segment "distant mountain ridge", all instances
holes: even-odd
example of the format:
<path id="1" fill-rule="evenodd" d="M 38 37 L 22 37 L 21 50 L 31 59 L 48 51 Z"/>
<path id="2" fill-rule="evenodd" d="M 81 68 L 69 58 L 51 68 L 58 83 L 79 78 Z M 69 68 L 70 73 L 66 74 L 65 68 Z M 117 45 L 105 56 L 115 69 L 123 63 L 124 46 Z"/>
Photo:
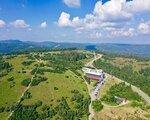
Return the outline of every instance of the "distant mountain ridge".
<path id="1" fill-rule="evenodd" d="M 105 52 L 128 54 L 132 54 L 144 56 L 150 56 L 150 45 L 140 45 L 122 44 L 104 43 L 95 44 L 89 43 L 62 43 L 46 41 L 42 42 L 23 41 L 19 40 L 2 40 L 4 41 L 0 41 L 0 53 L 2 54 L 16 52 L 30 50 L 28 49 L 34 48 L 32 49 L 36 48 L 40 49 L 41 48 L 49 48 L 47 49 L 56 48 L 75 48 L 89 50 L 96 50 L 100 51 Z"/>

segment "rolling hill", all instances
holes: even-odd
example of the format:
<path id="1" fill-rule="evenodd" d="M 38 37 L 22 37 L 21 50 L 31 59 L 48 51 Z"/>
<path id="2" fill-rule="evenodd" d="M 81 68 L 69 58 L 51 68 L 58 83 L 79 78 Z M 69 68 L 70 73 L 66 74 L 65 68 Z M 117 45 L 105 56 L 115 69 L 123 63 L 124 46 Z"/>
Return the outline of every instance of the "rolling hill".
<path id="1" fill-rule="evenodd" d="M 9 53 L 16 52 L 24 51 L 37 48 L 38 49 L 44 49 L 67 48 L 73 48 L 89 50 L 96 50 L 102 52 L 107 52 L 123 54 L 130 54 L 142 56 L 150 56 L 150 45 L 137 45 L 125 44 L 121 44 L 103 43 L 99 44 L 85 43 L 62 43 L 46 41 L 42 42 L 23 41 L 19 40 L 2 40 L 4 41 L 0 41 L 0 52 L 1 54 L 5 54 Z"/>

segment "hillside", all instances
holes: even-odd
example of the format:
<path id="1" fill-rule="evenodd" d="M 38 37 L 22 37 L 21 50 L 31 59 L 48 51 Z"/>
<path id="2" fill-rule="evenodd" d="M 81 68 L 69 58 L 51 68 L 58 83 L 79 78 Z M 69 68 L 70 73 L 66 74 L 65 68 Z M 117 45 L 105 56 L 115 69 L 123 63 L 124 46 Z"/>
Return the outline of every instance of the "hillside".
<path id="1" fill-rule="evenodd" d="M 73 48 L 89 50 L 95 50 L 103 52 L 115 53 L 124 54 L 133 55 L 144 56 L 149 57 L 150 55 L 150 45 L 140 45 L 122 44 L 109 44 L 111 43 L 105 44 L 99 44 L 85 43 L 87 44 L 81 43 L 62 43 L 46 41 L 44 42 L 33 42 L 29 41 L 11 40 L 3 40 L 5 41 L 0 41 L 0 52 L 1 54 L 6 53 L 18 52 L 25 51 L 30 51 L 34 49 L 34 50 L 36 49 L 37 51 L 40 50 L 50 49 Z"/>
<path id="2" fill-rule="evenodd" d="M 90 58 L 91 55 L 88 53 L 83 53 L 75 51 L 74 52 L 64 51 L 57 52 L 52 52 L 34 53 L 17 55 L 13 56 L 13 55 L 4 56 L 1 58 L 0 65 L 5 67 L 0 68 L 0 96 L 3 96 L 0 100 L 0 119 L 4 120 L 8 117 L 13 120 L 16 119 L 51 119 L 49 118 L 58 119 L 77 119 L 81 118 L 86 120 L 88 116 L 89 112 L 88 111 L 88 107 L 90 100 L 84 80 L 80 74 L 80 70 L 84 63 L 86 59 Z"/>
<path id="3" fill-rule="evenodd" d="M 67 50 L 56 51 L 36 52 L 32 52 L 27 54 L 9 55 L 4 55 L 0 57 L 0 96 L 2 96 L 2 99 L 0 99 L 0 119 L 3 120 L 10 118 L 11 120 L 30 119 L 62 119 L 66 120 L 70 119 L 72 120 L 76 119 L 87 120 L 90 114 L 97 120 L 109 117 L 105 114 L 108 113 L 110 118 L 115 116 L 111 115 L 114 111 L 116 118 L 120 118 L 121 113 L 119 111 L 126 113 L 123 118 L 130 117 L 131 118 L 140 119 L 144 118 L 148 119 L 150 113 L 149 108 L 150 106 L 144 101 L 142 97 L 132 90 L 130 86 L 124 84 L 123 82 L 124 78 L 130 83 L 137 86 L 146 93 L 149 94 L 149 74 L 147 74 L 149 70 L 150 65 L 149 60 L 132 58 L 123 58 L 122 56 L 106 55 L 101 55 L 99 59 L 94 62 L 93 56 L 92 52 L 79 50 Z M 101 88 L 98 97 L 99 101 L 95 101 L 91 102 L 92 97 L 90 92 L 94 89 L 97 82 L 86 78 L 81 71 L 82 67 L 89 62 L 92 68 L 92 62 L 96 63 L 94 65 L 98 68 L 102 68 L 106 73 L 106 77 L 104 85 Z M 127 99 L 127 103 L 124 105 L 119 105 L 114 96 L 118 96 Z M 122 73 L 118 75 L 117 69 L 123 69 L 125 72 L 119 71 Z M 131 79 L 126 76 L 126 71 L 130 75 Z M 133 72 L 131 70 L 138 72 L 135 77 Z M 133 66 L 133 69 L 128 69 L 127 65 L 128 66 Z M 110 72 L 110 67 L 114 72 Z M 140 113 L 135 114 L 138 110 Z M 115 65 L 115 69 L 111 67 Z M 130 116 L 128 111 L 131 112 Z M 103 62 L 106 64 L 100 64 Z M 109 68 L 106 68 L 108 64 Z M 140 79 L 133 79 L 134 78 L 139 78 Z M 107 73 L 111 74 L 109 76 Z M 120 76 L 125 76 L 123 78 Z M 92 105 L 95 107 L 90 107 Z M 113 78 L 112 75 L 115 75 Z M 115 78 L 117 77 L 121 79 Z"/>

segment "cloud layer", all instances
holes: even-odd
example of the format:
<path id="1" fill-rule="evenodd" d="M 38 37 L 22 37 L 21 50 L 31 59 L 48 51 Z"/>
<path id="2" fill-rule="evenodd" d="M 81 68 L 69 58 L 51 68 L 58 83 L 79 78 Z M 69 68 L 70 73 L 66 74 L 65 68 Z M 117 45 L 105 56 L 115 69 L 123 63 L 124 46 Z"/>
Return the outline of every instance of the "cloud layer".
<path id="1" fill-rule="evenodd" d="M 141 13 L 150 12 L 150 0 L 138 0 L 128 1 L 128 2 L 125 0 L 113 0 L 109 1 L 104 4 L 100 1 L 96 2 L 95 6 L 92 13 L 88 14 L 86 14 L 84 18 L 79 18 L 78 16 L 71 19 L 70 18 L 70 14 L 65 12 L 62 12 L 57 22 L 60 27 L 71 27 L 75 29 L 78 33 L 85 31 L 89 31 L 94 30 L 94 31 L 91 36 L 95 33 L 95 36 L 99 36 L 97 38 L 102 37 L 101 32 L 106 31 L 109 35 L 107 36 L 126 36 L 130 37 L 136 35 L 137 33 L 135 32 L 139 32 L 142 34 L 150 34 L 149 31 L 149 22 L 142 23 L 138 26 L 134 26 L 135 28 L 130 27 L 135 18 L 135 15 Z"/>

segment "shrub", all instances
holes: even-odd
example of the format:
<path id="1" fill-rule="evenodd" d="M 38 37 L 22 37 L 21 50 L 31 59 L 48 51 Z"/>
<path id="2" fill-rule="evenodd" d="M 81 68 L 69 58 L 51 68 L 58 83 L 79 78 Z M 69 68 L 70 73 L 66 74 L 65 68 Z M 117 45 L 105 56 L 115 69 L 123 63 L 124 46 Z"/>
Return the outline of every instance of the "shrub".
<path id="1" fill-rule="evenodd" d="M 42 82 L 47 80 L 47 78 L 45 77 L 37 76 L 35 77 L 34 77 L 31 83 L 31 86 L 35 86 Z"/>
<path id="2" fill-rule="evenodd" d="M 96 100 L 92 102 L 92 106 L 95 111 L 98 112 L 102 110 L 103 108 L 103 106 L 100 100 Z"/>
<path id="3" fill-rule="evenodd" d="M 9 82 L 14 80 L 14 77 L 11 77 L 6 80 L 9 81 Z"/>
<path id="4" fill-rule="evenodd" d="M 31 79 L 29 78 L 25 79 L 21 82 L 22 85 L 27 87 L 30 83 L 31 81 Z"/>
<path id="5" fill-rule="evenodd" d="M 25 99 L 30 99 L 32 96 L 30 92 L 28 91 L 27 90 L 24 94 L 23 99 L 22 97 L 23 101 Z"/>
<path id="6" fill-rule="evenodd" d="M 54 87 L 54 90 L 58 90 L 58 88 L 56 87 Z"/>
<path id="7" fill-rule="evenodd" d="M 0 113 L 4 112 L 5 108 L 4 107 L 0 107 Z"/>

